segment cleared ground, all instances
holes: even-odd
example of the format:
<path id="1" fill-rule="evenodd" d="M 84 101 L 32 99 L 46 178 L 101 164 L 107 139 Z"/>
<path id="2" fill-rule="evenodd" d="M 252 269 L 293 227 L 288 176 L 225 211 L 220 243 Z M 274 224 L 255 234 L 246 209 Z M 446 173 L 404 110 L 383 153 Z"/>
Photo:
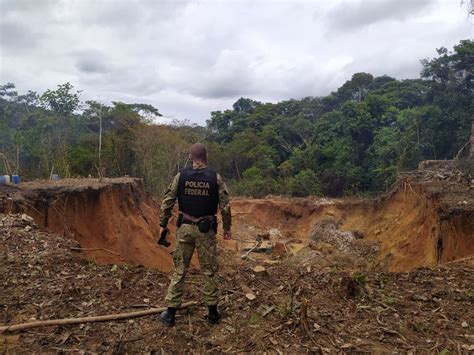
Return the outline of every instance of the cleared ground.
<path id="1" fill-rule="evenodd" d="M 474 351 L 474 280 L 473 191 L 464 177 L 448 172 L 423 172 L 402 176 L 393 192 L 377 200 L 345 200 L 269 198 L 261 200 L 237 199 L 233 201 L 235 241 L 220 243 L 220 270 L 222 322 L 211 329 L 204 320 L 205 306 L 199 305 L 179 313 L 177 326 L 172 329 L 163 328 L 155 316 L 112 322 L 34 329 L 27 331 L 0 335 L 0 349 L 12 352 L 65 351 L 127 352 L 146 351 L 208 351 L 333 352 L 414 350 L 464 352 Z M 49 319 L 118 313 L 162 305 L 171 263 L 170 250 L 155 245 L 158 205 L 144 193 L 139 179 L 115 179 L 102 182 L 90 180 L 30 183 L 21 190 L 3 189 L 0 208 L 5 212 L 25 212 L 33 217 L 36 223 L 22 216 L 0 215 L 0 271 L 3 276 L 0 285 L 1 324 L 7 325 L 38 319 Z M 187 284 L 187 300 L 200 301 L 201 281 L 198 272 L 193 270 Z M 243 258 L 252 247 L 267 253 L 250 252 Z"/>

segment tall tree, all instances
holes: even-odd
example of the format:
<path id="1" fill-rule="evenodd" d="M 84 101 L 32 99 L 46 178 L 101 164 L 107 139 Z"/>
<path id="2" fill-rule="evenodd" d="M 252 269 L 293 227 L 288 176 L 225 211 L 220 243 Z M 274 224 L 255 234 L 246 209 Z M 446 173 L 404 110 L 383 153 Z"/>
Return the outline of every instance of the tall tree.
<path id="1" fill-rule="evenodd" d="M 356 73 L 352 76 L 351 81 L 352 86 L 357 89 L 357 97 L 359 104 L 362 100 L 362 98 L 369 85 L 373 80 L 373 76 L 372 75 L 368 73 L 360 72 L 361 73 Z"/>

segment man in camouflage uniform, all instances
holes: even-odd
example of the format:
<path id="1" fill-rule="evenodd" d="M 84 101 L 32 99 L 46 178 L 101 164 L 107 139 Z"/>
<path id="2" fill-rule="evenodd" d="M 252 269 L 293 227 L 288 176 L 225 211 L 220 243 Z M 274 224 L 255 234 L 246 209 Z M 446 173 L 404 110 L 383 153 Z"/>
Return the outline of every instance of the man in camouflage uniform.
<path id="1" fill-rule="evenodd" d="M 231 212 L 228 192 L 225 184 L 220 175 L 206 167 L 207 152 L 205 147 L 201 144 L 195 144 L 191 147 L 189 157 L 193 164 L 192 169 L 184 169 L 176 175 L 166 192 L 161 206 L 160 227 L 160 235 L 167 230 L 167 225 L 176 199 L 178 199 L 179 211 L 180 215 L 177 222 L 176 249 L 173 255 L 174 268 L 166 298 L 168 309 L 159 316 L 166 326 L 174 326 L 176 310 L 181 306 L 185 277 L 188 271 L 191 259 L 195 248 L 197 249 L 201 271 L 204 277 L 204 299 L 209 311 L 207 319 L 211 325 L 216 324 L 220 318 L 220 314 L 217 309 L 218 295 L 218 288 L 215 278 L 218 269 L 217 260 L 217 247 L 216 238 L 217 226 L 216 215 L 218 206 L 221 212 L 225 240 L 231 239 Z"/>

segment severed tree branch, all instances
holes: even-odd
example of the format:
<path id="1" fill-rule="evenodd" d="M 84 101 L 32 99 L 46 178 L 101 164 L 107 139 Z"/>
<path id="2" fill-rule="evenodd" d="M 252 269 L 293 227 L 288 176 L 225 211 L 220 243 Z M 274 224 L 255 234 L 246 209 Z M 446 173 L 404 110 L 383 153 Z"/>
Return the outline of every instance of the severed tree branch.
<path id="1" fill-rule="evenodd" d="M 102 316 L 96 316 L 77 318 L 72 318 L 38 321 L 31 322 L 13 325 L 0 327 L 0 334 L 8 332 L 13 332 L 15 331 L 48 326 L 81 324 L 95 322 L 101 322 L 141 317 L 158 313 L 165 311 L 165 306 L 160 308 L 152 308 L 147 310 L 125 313 L 104 315 Z M 193 301 L 182 304 L 180 308 L 183 309 L 196 305 L 198 302 Z"/>

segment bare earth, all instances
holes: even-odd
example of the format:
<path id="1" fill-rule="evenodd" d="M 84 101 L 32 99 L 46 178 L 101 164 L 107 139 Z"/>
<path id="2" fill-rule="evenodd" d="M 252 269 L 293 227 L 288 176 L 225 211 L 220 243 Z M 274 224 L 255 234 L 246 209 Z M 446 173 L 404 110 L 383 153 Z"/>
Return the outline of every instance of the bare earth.
<path id="1" fill-rule="evenodd" d="M 0 334 L 0 353 L 75 352 L 125 353 L 148 352 L 260 352 L 281 353 L 388 352 L 473 353 L 474 349 L 474 193 L 471 180 L 458 172 L 426 171 L 401 175 L 395 190 L 375 200 L 288 199 L 279 197 L 232 200 L 234 241 L 224 242 L 219 236 L 220 266 L 218 280 L 221 286 L 220 307 L 223 317 L 218 326 L 210 327 L 205 320 L 206 308 L 201 302 L 201 281 L 196 260 L 187 281 L 186 301 L 198 301 L 198 305 L 179 312 L 175 328 L 164 328 L 156 315 L 126 320 L 68 326 L 46 327 Z M 123 178 L 119 179 L 75 179 L 26 183 L 18 187 L 0 187 L 0 327 L 32 321 L 123 313 L 163 306 L 174 244 L 168 249 L 157 245 L 159 204 L 146 194 L 140 179 Z"/>
<path id="2" fill-rule="evenodd" d="M 470 259 L 432 268 L 419 269 L 408 273 L 393 273 L 365 270 L 366 261 L 352 254 L 330 249 L 321 251 L 308 248 L 292 256 L 281 258 L 257 258 L 253 261 L 238 259 L 222 248 L 220 274 L 222 322 L 210 328 L 204 320 L 205 307 L 201 305 L 179 313 L 176 328 L 164 328 L 155 316 L 113 322 L 32 329 L 27 331 L 0 335 L 0 352 L 111 352 L 164 351 L 168 352 L 201 351 L 251 352 L 258 351 L 278 352 L 393 351 L 437 351 L 466 352 L 474 351 L 474 265 Z M 50 319 L 126 312 L 162 305 L 168 279 L 167 273 L 141 267 L 100 265 L 84 259 L 75 250 L 77 243 L 70 239 L 46 233 L 34 228 L 26 233 L 30 222 L 23 222 L 20 217 L 2 217 L 0 221 L 0 271 L 3 277 L 0 286 L 1 324 L 12 324 L 39 319 Z M 200 277 L 193 271 L 187 283 L 187 300 L 200 300 Z M 265 266 L 266 272 L 257 274 L 252 270 L 256 264 Z M 251 289 L 256 297 L 252 302 L 245 296 Z M 307 300 L 307 314 L 301 312 L 303 300 Z"/>

